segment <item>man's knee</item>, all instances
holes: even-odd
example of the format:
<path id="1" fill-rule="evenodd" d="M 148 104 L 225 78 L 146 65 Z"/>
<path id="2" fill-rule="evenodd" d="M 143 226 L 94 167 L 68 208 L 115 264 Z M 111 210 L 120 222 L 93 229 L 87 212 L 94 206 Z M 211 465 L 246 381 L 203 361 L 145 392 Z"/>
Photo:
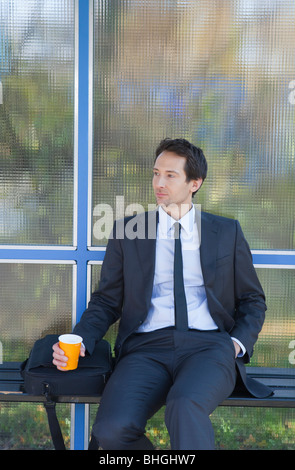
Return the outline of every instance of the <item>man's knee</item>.
<path id="1" fill-rule="evenodd" d="M 104 449 L 111 450 L 115 450 L 119 449 L 119 444 L 122 438 L 123 430 L 120 426 L 118 421 L 110 419 L 105 420 L 101 420 L 97 419 L 92 428 L 92 432 L 94 436 L 98 442 L 100 447 Z"/>
<path id="2" fill-rule="evenodd" d="M 143 434 L 143 430 L 136 427 L 133 423 L 128 421 L 122 420 L 117 416 L 113 417 L 110 416 L 105 419 L 101 419 L 98 417 L 92 428 L 92 432 L 99 444 L 99 446 L 106 450 L 121 450 L 125 449 L 129 446 L 131 442 L 135 441 Z"/>

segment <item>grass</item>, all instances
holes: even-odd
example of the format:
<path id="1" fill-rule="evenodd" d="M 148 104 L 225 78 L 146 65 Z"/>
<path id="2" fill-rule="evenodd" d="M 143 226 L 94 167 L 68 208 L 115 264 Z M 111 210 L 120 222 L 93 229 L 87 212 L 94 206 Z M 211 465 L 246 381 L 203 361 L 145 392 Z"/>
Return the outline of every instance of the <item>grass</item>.
<path id="1" fill-rule="evenodd" d="M 216 449 L 245 450 L 295 450 L 294 434 L 295 432 L 295 413 L 293 409 L 249 408 L 236 407 L 231 409 L 220 407 L 212 414 L 212 421 L 215 431 Z"/>
<path id="2" fill-rule="evenodd" d="M 295 430 L 295 410 L 289 409 L 253 408 L 231 407 L 220 407 L 212 414 L 211 419 L 214 429 L 215 435 L 216 449 L 223 450 L 295 450 L 295 442 L 294 438 Z M 164 410 L 162 409 L 149 422 L 147 428 L 147 435 L 158 449 L 169 449 L 169 436 L 164 424 Z"/>
<path id="3" fill-rule="evenodd" d="M 46 411 L 42 404 L 30 404 L 26 403 L 12 404 L 0 403 L 0 450 L 49 450 L 54 449 L 52 442 L 48 424 Z M 69 405 L 57 405 L 57 414 L 63 434 L 66 446 L 68 449 L 70 444 L 70 409 Z"/>

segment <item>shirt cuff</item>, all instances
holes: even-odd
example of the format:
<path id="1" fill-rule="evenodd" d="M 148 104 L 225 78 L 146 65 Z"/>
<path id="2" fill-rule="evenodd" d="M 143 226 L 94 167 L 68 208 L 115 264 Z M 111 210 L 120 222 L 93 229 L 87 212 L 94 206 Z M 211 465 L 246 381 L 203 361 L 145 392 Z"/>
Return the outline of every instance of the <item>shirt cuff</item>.
<path id="1" fill-rule="evenodd" d="M 232 341 L 233 340 L 240 346 L 241 350 L 237 356 L 238 357 L 243 357 L 246 352 L 246 348 L 244 346 L 239 340 L 234 337 L 231 337 Z"/>

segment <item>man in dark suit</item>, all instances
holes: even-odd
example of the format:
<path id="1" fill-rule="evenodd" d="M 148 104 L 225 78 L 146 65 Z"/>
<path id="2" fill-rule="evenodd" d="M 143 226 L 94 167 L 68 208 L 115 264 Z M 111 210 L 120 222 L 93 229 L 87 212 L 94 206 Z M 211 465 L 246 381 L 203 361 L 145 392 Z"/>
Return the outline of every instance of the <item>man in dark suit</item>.
<path id="1" fill-rule="evenodd" d="M 145 435 L 145 426 L 148 419 L 165 404 L 165 421 L 169 432 L 172 449 L 183 450 L 214 449 L 214 435 L 209 416 L 220 403 L 232 393 L 236 385 L 243 386 L 253 395 L 260 397 L 270 395 L 270 390 L 255 381 L 246 378 L 244 363 L 249 362 L 256 341 L 264 321 L 266 308 L 264 294 L 255 272 L 250 251 L 238 222 L 234 220 L 199 212 L 192 203 L 192 199 L 206 178 L 207 163 L 202 150 L 183 139 L 164 139 L 157 148 L 153 171 L 153 186 L 158 206 L 158 210 L 140 214 L 116 222 L 108 243 L 101 274 L 99 289 L 93 293 L 87 309 L 73 331 L 83 337 L 87 353 L 91 354 L 95 343 L 104 336 L 111 324 L 120 319 L 119 329 L 115 347 L 116 365 L 104 391 L 92 432 L 103 449 L 151 449 L 152 445 Z M 59 367 L 67 361 L 56 344 L 53 362 Z M 85 355 L 85 348 L 81 348 L 81 355 Z"/>

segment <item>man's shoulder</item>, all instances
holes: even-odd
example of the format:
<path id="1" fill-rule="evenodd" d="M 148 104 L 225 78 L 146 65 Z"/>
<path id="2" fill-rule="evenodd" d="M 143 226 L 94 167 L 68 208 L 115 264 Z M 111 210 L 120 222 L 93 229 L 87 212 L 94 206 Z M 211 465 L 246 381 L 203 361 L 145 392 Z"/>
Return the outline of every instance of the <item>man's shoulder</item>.
<path id="1" fill-rule="evenodd" d="M 237 223 L 237 220 L 233 218 L 223 216 L 207 212 L 203 211 L 201 213 L 201 217 L 203 220 L 207 220 L 209 222 L 213 222 L 221 224 L 234 225 Z"/>

